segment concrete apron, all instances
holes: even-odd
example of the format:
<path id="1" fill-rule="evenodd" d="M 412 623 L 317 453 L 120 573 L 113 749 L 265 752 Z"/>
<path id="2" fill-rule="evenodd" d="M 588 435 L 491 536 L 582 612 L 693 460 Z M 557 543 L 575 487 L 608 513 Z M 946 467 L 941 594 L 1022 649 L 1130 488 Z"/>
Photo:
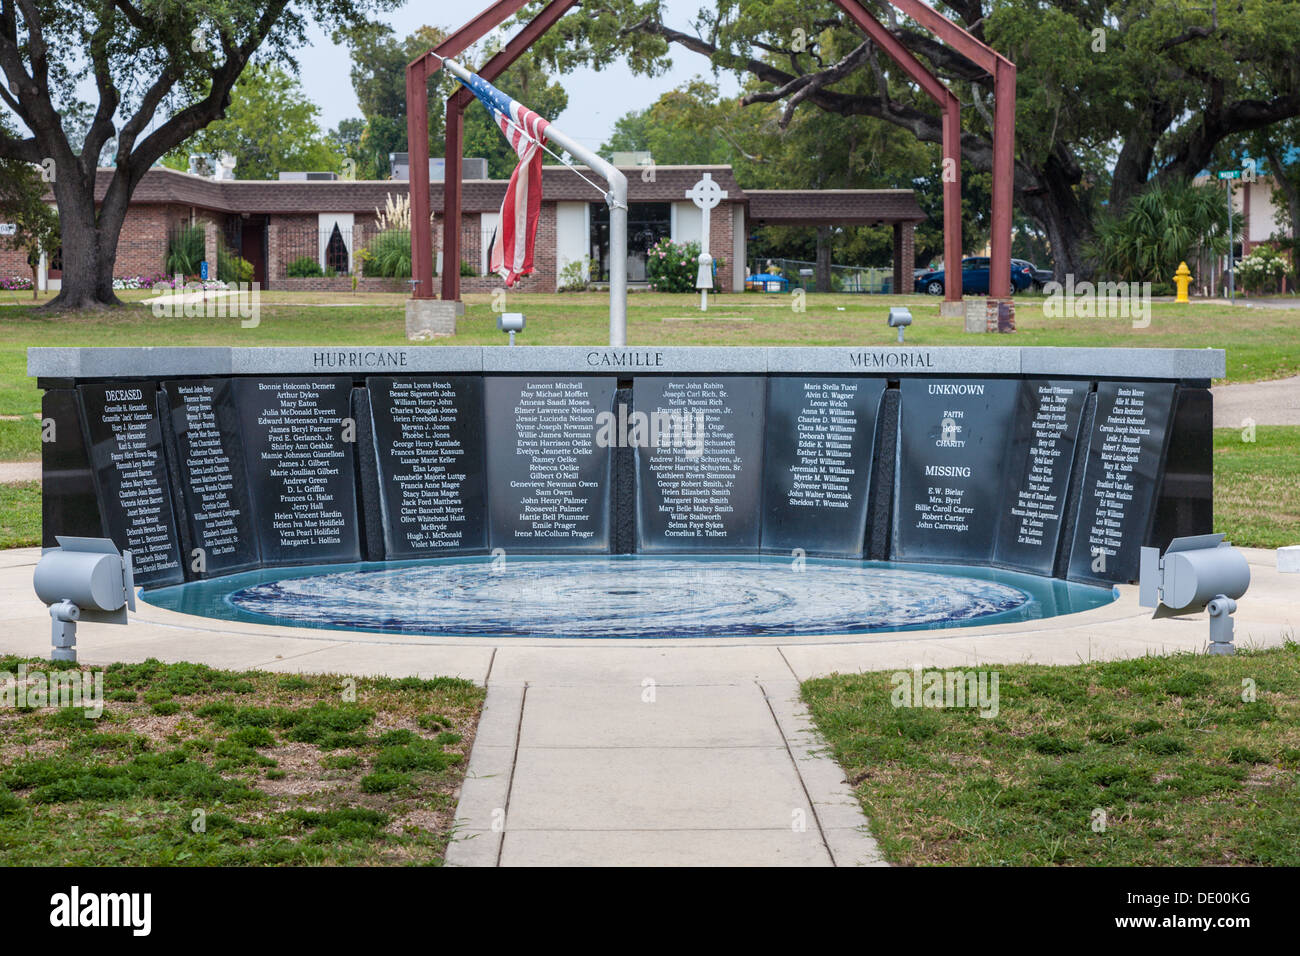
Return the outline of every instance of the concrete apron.
<path id="1" fill-rule="evenodd" d="M 446 859 L 454 865 L 669 864 L 840 865 L 878 864 L 882 861 L 851 788 L 811 727 L 798 695 L 798 683 L 816 675 L 919 667 L 957 668 L 1026 662 L 1061 664 L 1205 649 L 1209 626 L 1205 616 L 1156 620 L 1137 605 L 1136 587 L 1123 587 L 1112 605 L 1045 621 L 872 636 L 671 640 L 554 640 L 408 637 L 227 622 L 178 614 L 141 603 L 129 626 L 81 624 L 78 633 L 79 660 L 92 664 L 139 660 L 192 661 L 229 669 L 400 676 L 461 676 L 486 686 L 488 694 L 457 811 L 457 834 Z M 1277 572 L 1275 551 L 1245 548 L 1253 580 L 1236 616 L 1236 644 L 1264 648 L 1295 638 L 1300 622 L 1300 576 Z M 32 573 L 40 549 L 0 551 L 0 652 L 48 658 L 50 618 L 32 591 Z"/>

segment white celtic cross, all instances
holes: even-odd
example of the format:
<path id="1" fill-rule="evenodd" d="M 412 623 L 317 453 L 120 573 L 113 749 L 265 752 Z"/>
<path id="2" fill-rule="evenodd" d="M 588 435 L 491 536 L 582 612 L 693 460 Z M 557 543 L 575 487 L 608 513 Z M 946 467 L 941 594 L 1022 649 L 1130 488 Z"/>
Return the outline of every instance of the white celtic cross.
<path id="1" fill-rule="evenodd" d="M 728 193 L 713 181 L 711 173 L 705 172 L 702 177 L 685 195 L 701 212 L 701 248 L 697 278 L 697 288 L 701 290 L 701 311 L 707 311 L 707 291 L 712 288 L 712 259 L 710 252 L 711 210 L 718 206 L 722 200 L 728 198 Z"/>

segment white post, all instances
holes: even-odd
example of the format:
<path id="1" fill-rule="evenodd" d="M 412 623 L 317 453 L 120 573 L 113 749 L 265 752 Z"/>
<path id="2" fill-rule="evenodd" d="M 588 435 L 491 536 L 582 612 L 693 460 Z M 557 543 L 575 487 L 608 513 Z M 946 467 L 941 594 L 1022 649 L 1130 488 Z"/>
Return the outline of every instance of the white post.
<path id="1" fill-rule="evenodd" d="M 701 251 L 698 260 L 697 281 L 696 285 L 701 295 L 700 311 L 707 311 L 707 296 L 713 285 L 712 265 L 713 261 L 710 252 L 711 210 L 719 205 L 722 199 L 728 198 L 728 192 L 722 189 L 713 181 L 711 173 L 705 172 L 702 177 L 685 195 L 701 210 L 702 222 Z"/>
<path id="2" fill-rule="evenodd" d="M 613 348 L 626 346 L 627 299 L 627 180 L 625 175 L 611 164 L 552 125 L 547 128 L 546 139 L 589 167 L 603 178 L 610 188 L 605 198 L 610 208 L 610 344 Z M 442 63 L 454 76 L 467 81 L 473 74 L 452 59 L 443 59 Z"/>

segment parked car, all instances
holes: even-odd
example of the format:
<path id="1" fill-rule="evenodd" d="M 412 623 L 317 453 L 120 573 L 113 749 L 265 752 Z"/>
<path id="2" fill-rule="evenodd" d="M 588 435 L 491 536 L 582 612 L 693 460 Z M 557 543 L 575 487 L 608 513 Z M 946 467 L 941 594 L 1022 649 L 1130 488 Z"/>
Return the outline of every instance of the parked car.
<path id="1" fill-rule="evenodd" d="M 962 260 L 962 293 L 979 294 L 988 294 L 990 261 L 988 257 L 969 257 Z M 941 269 L 924 273 L 914 281 L 915 292 L 941 296 L 945 290 L 945 271 Z M 1033 284 L 1032 267 L 1027 271 L 1017 269 L 1013 261 L 1011 268 L 1011 284 L 1013 293 L 1023 291 Z"/>
<path id="2" fill-rule="evenodd" d="M 1034 290 L 1041 292 L 1044 286 L 1055 278 L 1052 270 L 1040 270 L 1034 263 L 1020 259 L 1011 259 L 1013 272 L 1020 271 L 1023 275 L 1026 269 L 1031 278 L 1031 285 Z"/>

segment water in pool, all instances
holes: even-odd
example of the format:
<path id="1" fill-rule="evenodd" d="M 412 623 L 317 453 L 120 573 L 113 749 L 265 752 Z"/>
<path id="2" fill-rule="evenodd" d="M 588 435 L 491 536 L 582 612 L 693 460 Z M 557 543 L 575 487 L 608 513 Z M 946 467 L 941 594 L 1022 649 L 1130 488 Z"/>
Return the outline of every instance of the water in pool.
<path id="1" fill-rule="evenodd" d="M 1092 587 L 999 569 L 809 558 L 798 566 L 788 557 L 711 556 L 669 557 L 630 555 L 512 557 L 502 563 L 487 556 L 394 563 L 374 563 L 269 569 L 143 592 L 146 602 L 183 613 L 247 622 L 429 636 L 498 636 L 558 638 L 675 638 L 860 634 L 1012 622 L 1052 617 L 1100 606 L 1114 600 L 1114 589 Z"/>

